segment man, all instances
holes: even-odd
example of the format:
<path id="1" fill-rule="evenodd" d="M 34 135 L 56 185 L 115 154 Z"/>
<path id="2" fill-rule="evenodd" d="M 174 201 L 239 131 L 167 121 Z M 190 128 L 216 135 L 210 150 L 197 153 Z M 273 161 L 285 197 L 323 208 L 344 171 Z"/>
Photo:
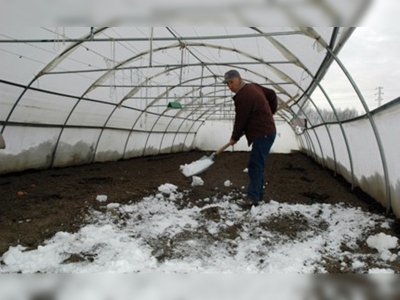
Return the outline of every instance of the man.
<path id="1" fill-rule="evenodd" d="M 229 144 L 233 145 L 240 139 L 243 134 L 245 135 L 249 146 L 252 145 L 248 165 L 249 184 L 247 190 L 247 195 L 245 199 L 239 200 L 238 204 L 245 207 L 257 206 L 259 201 L 263 200 L 263 190 L 265 182 L 264 175 L 267 158 L 276 136 L 276 128 L 273 116 L 277 110 L 277 100 L 276 93 L 272 90 L 255 83 L 245 83 L 237 70 L 230 70 L 224 74 L 224 82 L 234 94 L 233 98 L 235 106 L 235 120 L 232 135 Z"/>

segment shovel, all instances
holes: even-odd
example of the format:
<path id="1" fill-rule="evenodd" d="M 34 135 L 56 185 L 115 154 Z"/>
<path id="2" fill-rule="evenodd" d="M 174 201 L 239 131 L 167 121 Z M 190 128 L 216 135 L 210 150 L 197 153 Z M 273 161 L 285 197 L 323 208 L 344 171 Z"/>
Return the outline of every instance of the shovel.
<path id="1" fill-rule="evenodd" d="M 218 150 L 210 155 L 211 156 L 204 156 L 188 165 L 186 164 L 180 167 L 181 172 L 187 177 L 197 175 L 203 172 L 209 168 L 214 162 L 215 157 L 217 156 L 230 146 L 230 143 L 227 143 Z"/>

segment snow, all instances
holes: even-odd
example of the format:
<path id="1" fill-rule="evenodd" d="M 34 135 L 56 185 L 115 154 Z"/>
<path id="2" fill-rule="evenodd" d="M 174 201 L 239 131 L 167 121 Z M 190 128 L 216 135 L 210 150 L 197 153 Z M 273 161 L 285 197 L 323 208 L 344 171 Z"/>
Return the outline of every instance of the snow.
<path id="1" fill-rule="evenodd" d="M 388 222 L 385 222 L 381 224 L 381 228 L 388 229 L 390 229 L 390 226 Z"/>
<path id="2" fill-rule="evenodd" d="M 399 250 L 397 238 L 381 233 L 370 235 L 370 231 L 390 226 L 390 220 L 343 204 L 325 204 L 317 203 L 310 205 L 280 203 L 272 200 L 249 210 L 242 210 L 234 201 L 238 196 L 237 192 L 202 199 L 205 206 L 186 205 L 182 208 L 179 204 L 190 198 L 190 191 L 180 191 L 177 185 L 167 183 L 159 186 L 155 194 L 144 197 L 141 201 L 127 204 L 106 203 L 97 210 L 91 209 L 84 226 L 77 233 L 59 232 L 35 249 L 29 250 L 20 245 L 11 248 L 0 258 L 0 274 L 24 273 L 64 274 L 62 277 L 22 277 L 13 281 L 13 277 L 2 277 L 0 288 L 3 299 L 29 299 L 35 295 L 53 295 L 55 299 L 189 299 L 256 299 L 261 294 L 277 299 L 302 299 L 301 294 L 309 295 L 321 286 L 325 288 L 324 292 L 332 291 L 332 284 L 342 285 L 335 277 L 298 277 L 299 274 L 327 273 L 326 262 L 330 259 L 340 262 L 341 270 L 361 274 L 395 274 L 387 263 L 398 258 Z M 355 290 L 358 298 L 369 293 L 368 287 L 376 278 L 371 276 L 362 288 Z M 375 292 L 380 288 L 379 295 L 388 300 L 392 295 L 390 289 L 374 285 Z M 282 222 L 293 223 L 293 232 L 279 231 L 279 226 L 273 226 Z M 364 243 L 379 253 L 366 254 L 365 250 L 358 252 L 358 245 Z M 135 277 L 103 277 L 103 275 L 130 274 Z M 90 274 L 90 277 L 65 277 L 66 274 Z M 194 187 L 204 181 L 199 177 L 193 176 Z M 353 253 L 343 248 L 354 249 Z M 372 260 L 374 267 L 368 268 Z M 214 217 L 203 218 L 207 214 Z M 201 276 L 217 274 L 213 277 Z"/>
<path id="3" fill-rule="evenodd" d="M 108 198 L 107 195 L 98 195 L 96 198 L 97 201 L 102 202 L 106 202 Z"/>
<path id="4" fill-rule="evenodd" d="M 369 247 L 374 248 L 381 252 L 389 249 L 393 249 L 397 247 L 398 245 L 398 238 L 387 235 L 383 233 L 379 233 L 379 234 L 372 236 L 371 236 L 367 239 L 367 243 Z"/>
<path id="5" fill-rule="evenodd" d="M 352 268 L 356 270 L 361 268 L 365 267 L 365 263 L 357 260 L 355 260 L 352 264 Z"/>
<path id="6" fill-rule="evenodd" d="M 227 180 L 224 182 L 224 186 L 227 187 L 231 186 L 232 184 L 233 183 L 229 180 Z"/>
<path id="7" fill-rule="evenodd" d="M 192 182 L 191 186 L 195 187 L 196 186 L 200 186 L 204 185 L 204 182 L 200 177 L 196 176 L 192 176 Z"/>
<path id="8" fill-rule="evenodd" d="M 377 249 L 380 254 L 380 258 L 384 261 L 388 261 L 392 262 L 394 261 L 399 257 L 395 254 L 393 254 L 388 250 L 397 248 L 398 244 L 398 238 L 387 235 L 383 233 L 380 233 L 373 236 L 371 236 L 367 239 L 367 243 L 370 248 L 372 248 Z"/>
<path id="9" fill-rule="evenodd" d="M 178 188 L 179 187 L 173 184 L 167 183 L 158 187 L 158 191 L 165 194 L 170 195 L 176 192 Z M 162 197 L 161 195 L 160 197 Z"/>
<path id="10" fill-rule="evenodd" d="M 375 268 L 371 268 L 368 273 L 369 274 L 394 274 L 394 271 L 390 269 L 385 269 Z"/>
<path id="11" fill-rule="evenodd" d="M 199 174 L 201 172 L 209 168 L 214 162 L 213 160 L 206 157 L 193 162 L 189 164 L 181 165 L 180 167 L 180 171 L 187 177 L 188 177 Z"/>
<path id="12" fill-rule="evenodd" d="M 109 203 L 101 210 L 92 210 L 85 226 L 75 233 L 60 232 L 34 250 L 28 250 L 21 246 L 11 247 L 2 257 L 3 263 L 0 267 L 0 273 L 136 273 L 251 274 L 299 274 L 326 273 L 325 264 L 327 257 L 343 261 L 347 258 L 351 264 L 342 263 L 341 268 L 350 267 L 356 273 L 390 273 L 394 271 L 384 266 L 385 261 L 398 258 L 389 251 L 394 248 L 398 253 L 398 239 L 382 233 L 366 237 L 366 233 L 376 225 L 381 227 L 388 222 L 382 217 L 340 204 L 316 204 L 310 205 L 279 203 L 274 200 L 248 210 L 243 210 L 231 200 L 234 195 L 225 195 L 221 198 L 204 199 L 207 204 L 201 208 L 194 206 L 178 210 L 176 202 L 185 201 L 188 191 L 181 192 L 175 184 L 167 183 L 158 187 L 159 193 L 145 197 L 139 202 L 123 205 L 116 203 Z M 293 235 L 288 236 L 281 232 L 270 230 L 272 222 L 281 222 L 282 219 L 291 220 L 295 216 L 303 221 L 293 228 Z M 378 249 L 379 253 L 371 256 L 374 261 L 382 263 L 382 268 L 367 269 L 368 257 L 364 254 L 357 254 L 358 242 L 365 240 L 370 248 Z M 223 232 L 234 227 L 238 230 L 237 235 L 229 239 L 216 238 Z M 213 219 L 202 218 L 203 214 L 217 209 L 219 218 Z M 340 249 L 344 246 L 355 250 L 355 254 Z M 70 257 L 80 258 L 75 262 Z"/>

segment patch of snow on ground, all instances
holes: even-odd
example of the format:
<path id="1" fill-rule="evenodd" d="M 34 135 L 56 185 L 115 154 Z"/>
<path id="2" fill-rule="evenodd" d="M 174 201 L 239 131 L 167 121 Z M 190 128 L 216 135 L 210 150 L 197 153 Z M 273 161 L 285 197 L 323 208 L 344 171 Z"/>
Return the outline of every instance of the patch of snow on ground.
<path id="1" fill-rule="evenodd" d="M 202 186 L 204 185 L 204 181 L 202 180 L 203 179 L 197 176 L 192 176 L 192 181 L 191 186 Z"/>
<path id="2" fill-rule="evenodd" d="M 231 186 L 232 184 L 230 180 L 226 180 L 224 183 L 224 186 L 227 187 Z"/>
<path id="3" fill-rule="evenodd" d="M 394 271 L 390 269 L 383 269 L 377 268 L 373 268 L 369 270 L 368 274 L 394 274 Z"/>
<path id="4" fill-rule="evenodd" d="M 167 184 L 164 184 L 159 187 L 158 186 L 158 191 L 162 193 L 170 195 L 171 194 L 176 192 L 178 188 L 177 186 L 169 183 L 165 183 Z"/>
<path id="5" fill-rule="evenodd" d="M 379 251 L 383 251 L 396 248 L 398 245 L 398 238 L 396 237 L 390 236 L 383 233 L 379 233 L 379 234 L 372 236 L 371 236 L 367 239 L 367 243 L 369 247 L 377 249 Z"/>
<path id="6" fill-rule="evenodd" d="M 97 201 L 102 202 L 106 202 L 108 198 L 106 195 L 98 195 L 96 198 Z"/>
<path id="7" fill-rule="evenodd" d="M 166 183 L 158 188 L 159 194 L 144 197 L 142 201 L 124 205 L 110 203 L 100 211 L 92 210 L 88 219 L 88 224 L 76 233 L 60 232 L 36 249 L 27 251 L 23 246 L 11 247 L 2 257 L 3 263 L 0 267 L 0 273 L 38 273 L 196 273 L 232 274 L 243 273 L 268 274 L 295 274 L 326 273 L 325 264 L 327 258 L 343 262 L 342 267 L 351 267 L 356 272 L 368 272 L 367 265 L 368 255 L 357 253 L 358 242 L 364 240 L 373 223 L 380 224 L 387 221 L 382 217 L 365 212 L 357 208 L 350 208 L 344 205 L 318 204 L 308 205 L 279 203 L 274 200 L 245 211 L 232 201 L 232 196 L 226 195 L 219 199 L 215 197 L 202 208 L 196 206 L 178 209 L 177 201 L 185 201 L 183 193 L 180 193 L 175 185 Z M 386 251 L 396 246 L 394 239 L 380 234 L 368 238 L 368 244 Z M 289 233 L 279 231 L 281 222 L 293 222 L 293 231 Z M 372 258 L 379 264 L 380 258 L 384 267 L 385 259 L 376 255 Z M 354 250 L 354 253 L 342 250 L 343 246 Z M 345 258 L 351 260 L 349 265 L 344 263 Z M 380 272 L 390 272 L 385 266 Z M 369 272 L 375 273 L 379 271 L 372 268 Z"/>
<path id="8" fill-rule="evenodd" d="M 370 248 L 372 248 L 377 249 L 380 254 L 380 258 L 385 261 L 390 261 L 392 262 L 394 261 L 399 257 L 395 254 L 393 254 L 388 250 L 397 248 L 398 244 L 398 238 L 396 237 L 390 236 L 383 233 L 380 233 L 373 236 L 371 236 L 367 239 L 367 243 Z"/>

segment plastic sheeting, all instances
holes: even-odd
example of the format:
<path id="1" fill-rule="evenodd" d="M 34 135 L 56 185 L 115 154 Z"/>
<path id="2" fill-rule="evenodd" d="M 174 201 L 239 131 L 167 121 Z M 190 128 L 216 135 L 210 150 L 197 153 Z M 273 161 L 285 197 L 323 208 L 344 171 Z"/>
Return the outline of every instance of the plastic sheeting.
<path id="1" fill-rule="evenodd" d="M 381 142 L 383 146 L 383 158 L 387 163 L 382 163 L 382 158 L 374 132 L 370 121 L 366 115 L 343 122 L 332 122 L 326 127 L 322 125 L 307 129 L 299 138 L 302 149 L 314 157 L 318 162 L 341 175 L 355 187 L 360 188 L 387 208 L 392 208 L 396 215 L 400 216 L 400 163 L 398 155 L 400 130 L 398 124 L 400 117 L 400 98 L 371 112 L 371 116 L 375 121 Z M 330 135 L 333 142 L 329 140 Z"/>
<path id="2" fill-rule="evenodd" d="M 329 44 L 337 52 L 353 29 L 348 28 L 330 27 L 317 28 L 305 27 L 216 27 L 212 28 L 192 27 L 109 27 L 99 28 L 87 27 L 45 28 L 31 27 L 2 29 L 1 51 L 0 90 L 1 101 L 0 120 L 1 130 L 6 140 L 13 140 L 0 155 L 7 158 L 7 163 L 2 165 L 1 172 L 21 171 L 25 169 L 55 167 L 190 150 L 200 127 L 206 120 L 232 120 L 234 111 L 231 93 L 222 82 L 223 75 L 228 69 L 235 68 L 239 70 L 246 81 L 254 81 L 275 89 L 282 105 L 289 101 L 296 101 L 297 105 L 289 109 L 281 110 L 278 118 L 288 121 L 307 99 L 307 95 L 313 87 L 314 77 L 320 76 L 329 66 L 331 61 L 322 47 Z M 171 109 L 170 102 L 181 104 L 182 109 Z"/>
<path id="3" fill-rule="evenodd" d="M 211 121 L 232 121 L 234 114 L 232 94 L 222 82 L 223 74 L 231 68 L 237 69 L 245 80 L 257 82 L 276 91 L 279 99 L 279 110 L 275 119 L 291 125 L 301 144 L 301 149 L 314 156 L 316 160 L 341 174 L 355 186 L 361 186 L 387 208 L 393 207 L 399 215 L 399 174 L 392 170 L 392 147 L 387 133 L 396 126 L 396 118 L 391 119 L 393 128 L 386 127 L 377 113 L 373 117 L 366 108 L 366 117 L 354 123 L 332 122 L 327 120 L 312 100 L 312 92 L 317 89 L 325 93 L 321 81 L 331 64 L 339 65 L 346 72 L 337 56 L 355 28 L 351 27 L 55 27 L 12 27 L 0 29 L 0 131 L 7 147 L 0 151 L 0 174 L 34 168 L 47 168 L 131 158 L 139 156 L 186 151 L 195 148 L 197 134 L 202 126 Z M 332 108 L 331 114 L 338 120 L 337 112 L 328 95 L 325 95 Z M 368 152 L 362 147 L 365 137 L 369 137 Z M 375 178 L 376 188 L 372 188 L 369 178 Z M 366 163 L 366 157 L 373 157 L 374 163 Z M 318 119 L 311 117 L 310 106 Z M 390 108 L 389 116 L 395 114 Z M 181 104 L 171 107 L 170 103 Z"/>

